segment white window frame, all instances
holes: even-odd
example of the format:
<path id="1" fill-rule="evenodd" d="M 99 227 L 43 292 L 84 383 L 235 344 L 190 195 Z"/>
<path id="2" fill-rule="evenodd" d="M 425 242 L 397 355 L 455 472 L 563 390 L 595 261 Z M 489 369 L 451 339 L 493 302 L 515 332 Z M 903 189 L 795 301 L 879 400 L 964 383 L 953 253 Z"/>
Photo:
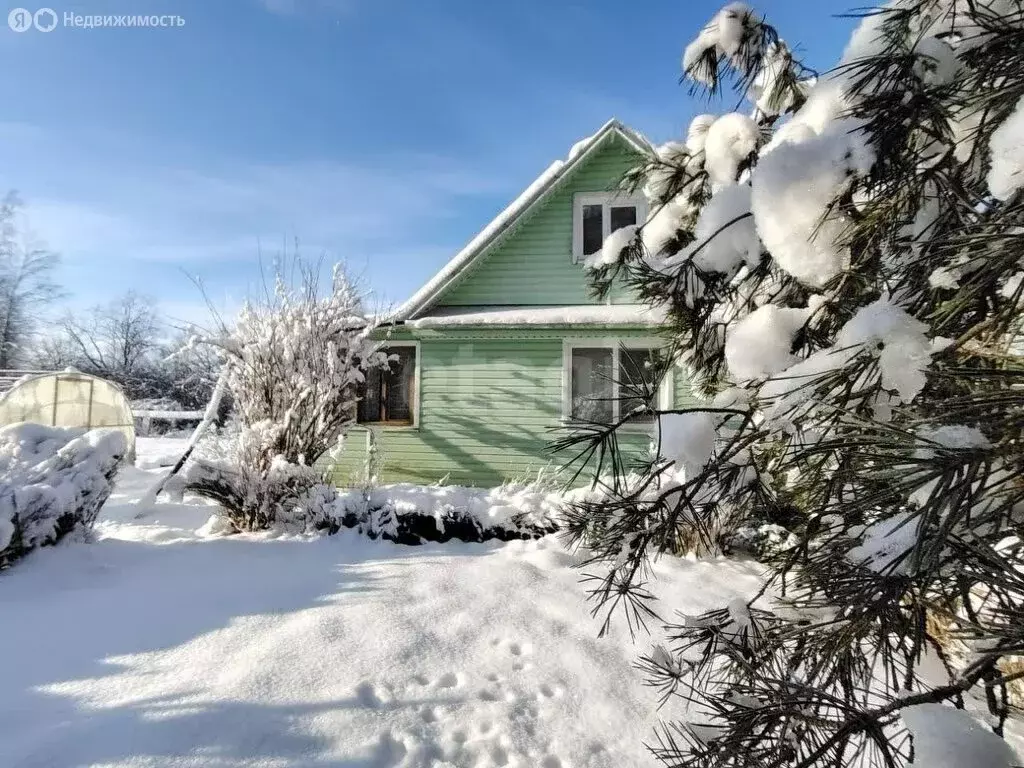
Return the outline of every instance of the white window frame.
<path id="1" fill-rule="evenodd" d="M 637 214 L 637 224 L 642 225 L 646 220 L 648 212 L 647 200 L 641 195 L 631 195 L 624 192 L 597 192 L 593 193 L 575 193 L 573 200 L 573 229 L 572 258 L 574 263 L 581 263 L 586 257 L 583 253 L 583 206 L 596 205 L 603 205 L 602 216 L 602 244 L 610 234 L 611 221 L 610 208 L 624 206 L 635 206 Z"/>
<path id="2" fill-rule="evenodd" d="M 562 423 L 570 424 L 575 422 L 572 416 L 572 350 L 579 348 L 612 350 L 612 373 L 613 387 L 612 418 L 614 423 L 620 419 L 620 399 L 619 390 L 620 368 L 620 349 L 665 349 L 664 339 L 654 337 L 624 338 L 597 338 L 593 339 L 577 338 L 563 340 L 562 393 Z M 670 367 L 660 385 L 658 393 L 658 408 L 664 411 L 671 408 L 674 389 L 674 368 Z M 620 428 L 643 430 L 648 430 L 651 426 L 651 422 L 627 422 Z"/>
<path id="3" fill-rule="evenodd" d="M 414 378 L 414 394 L 412 406 L 412 424 L 390 424 L 379 422 L 357 422 L 356 427 L 367 429 L 393 431 L 412 430 L 418 429 L 420 424 L 421 380 L 421 356 L 420 341 L 383 341 L 373 346 L 373 352 L 379 351 L 383 348 L 412 347 L 415 351 Z"/>

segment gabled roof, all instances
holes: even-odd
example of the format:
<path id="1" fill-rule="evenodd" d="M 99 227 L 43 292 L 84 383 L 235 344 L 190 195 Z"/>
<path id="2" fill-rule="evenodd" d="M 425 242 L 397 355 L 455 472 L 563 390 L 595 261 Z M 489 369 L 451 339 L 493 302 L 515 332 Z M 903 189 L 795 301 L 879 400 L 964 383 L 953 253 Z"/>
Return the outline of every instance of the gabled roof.
<path id="1" fill-rule="evenodd" d="M 613 118 L 604 124 L 597 132 L 572 146 L 566 160 L 556 160 L 507 207 L 480 232 L 425 285 L 396 310 L 394 320 L 412 320 L 424 312 L 448 285 L 481 256 L 502 240 L 507 233 L 514 229 L 516 224 L 540 204 L 577 168 L 585 162 L 601 145 L 616 135 L 639 152 L 646 154 L 652 153 L 655 149 L 645 137 Z"/>

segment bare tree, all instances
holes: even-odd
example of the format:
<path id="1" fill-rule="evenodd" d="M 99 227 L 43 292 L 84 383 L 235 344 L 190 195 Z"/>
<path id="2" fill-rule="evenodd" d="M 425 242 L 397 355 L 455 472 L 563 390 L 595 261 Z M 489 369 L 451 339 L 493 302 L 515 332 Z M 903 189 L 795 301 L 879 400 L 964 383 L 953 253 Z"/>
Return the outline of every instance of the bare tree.
<path id="1" fill-rule="evenodd" d="M 161 338 L 162 327 L 153 301 L 133 291 L 129 291 L 124 297 L 105 306 L 97 306 L 80 317 L 68 313 L 60 323 L 61 329 L 78 360 L 76 368 L 117 381 L 132 398 L 152 394 L 154 365 Z"/>
<path id="2" fill-rule="evenodd" d="M 34 369 L 45 371 L 59 371 L 71 367 L 80 368 L 81 358 L 75 347 L 63 333 L 42 336 L 32 344 L 31 354 L 26 361 L 28 366 Z"/>
<path id="3" fill-rule="evenodd" d="M 0 206 L 0 369 L 9 368 L 24 360 L 27 343 L 36 333 L 41 312 L 63 293 L 53 279 L 53 272 L 59 262 L 59 256 L 35 240 L 18 222 L 23 203 L 15 191 L 7 192 Z"/>

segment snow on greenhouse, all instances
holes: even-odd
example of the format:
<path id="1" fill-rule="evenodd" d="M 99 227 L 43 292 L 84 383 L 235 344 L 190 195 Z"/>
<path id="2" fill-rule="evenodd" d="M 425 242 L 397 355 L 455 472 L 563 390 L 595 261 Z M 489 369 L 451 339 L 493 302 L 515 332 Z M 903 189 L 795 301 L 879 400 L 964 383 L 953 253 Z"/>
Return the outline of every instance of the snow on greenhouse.
<path id="1" fill-rule="evenodd" d="M 135 434 L 133 412 L 127 399 L 119 386 L 102 378 L 75 371 L 28 373 L 20 378 L 0 398 L 0 426 L 23 422 L 59 427 L 90 429 L 102 427 L 117 429 L 124 433 L 129 456 L 134 456 Z"/>

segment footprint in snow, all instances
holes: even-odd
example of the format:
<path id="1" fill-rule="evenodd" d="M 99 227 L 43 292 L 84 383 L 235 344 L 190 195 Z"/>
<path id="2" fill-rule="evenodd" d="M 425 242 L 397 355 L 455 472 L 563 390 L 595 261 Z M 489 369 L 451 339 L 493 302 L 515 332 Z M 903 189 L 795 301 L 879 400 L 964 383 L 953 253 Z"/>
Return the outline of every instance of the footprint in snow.
<path id="1" fill-rule="evenodd" d="M 564 694 L 564 689 L 559 686 L 551 686 L 547 684 L 543 684 L 538 688 L 537 699 L 550 699 L 560 697 Z"/>
<path id="2" fill-rule="evenodd" d="M 365 681 L 356 686 L 355 693 L 357 700 L 362 706 L 373 709 L 377 709 L 384 706 L 384 702 L 376 692 L 372 684 Z"/>
<path id="3" fill-rule="evenodd" d="M 393 768 L 401 763 L 406 756 L 408 752 L 406 745 L 402 741 L 395 738 L 390 731 L 384 731 L 380 736 L 374 753 L 375 765 L 379 768 Z"/>
<path id="4" fill-rule="evenodd" d="M 435 681 L 435 688 L 442 689 L 453 688 L 458 686 L 460 681 L 457 675 L 451 671 L 443 675 Z"/>
<path id="5" fill-rule="evenodd" d="M 514 642 L 509 644 L 509 653 L 514 656 L 518 657 L 524 655 L 529 655 L 532 651 L 532 646 L 528 643 L 521 644 Z"/>
<path id="6" fill-rule="evenodd" d="M 490 750 L 490 756 L 493 763 L 497 766 L 506 766 L 509 762 L 509 756 L 507 751 L 499 745 L 493 745 Z"/>

